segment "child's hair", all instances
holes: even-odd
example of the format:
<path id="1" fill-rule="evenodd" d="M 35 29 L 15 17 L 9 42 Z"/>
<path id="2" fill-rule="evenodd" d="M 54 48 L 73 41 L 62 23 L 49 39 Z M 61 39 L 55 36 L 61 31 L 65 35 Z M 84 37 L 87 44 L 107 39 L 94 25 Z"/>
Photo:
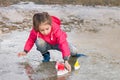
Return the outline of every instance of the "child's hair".
<path id="1" fill-rule="evenodd" d="M 43 24 L 47 24 L 51 25 L 51 16 L 46 12 L 41 12 L 43 13 L 38 13 L 34 14 L 33 19 L 33 28 L 37 31 L 39 31 L 39 25 Z"/>

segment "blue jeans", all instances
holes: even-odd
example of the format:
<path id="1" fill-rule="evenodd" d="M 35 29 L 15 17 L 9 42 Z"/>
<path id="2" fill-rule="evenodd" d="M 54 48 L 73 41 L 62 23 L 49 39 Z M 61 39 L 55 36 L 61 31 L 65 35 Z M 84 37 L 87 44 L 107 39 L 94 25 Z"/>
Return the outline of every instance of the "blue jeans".
<path id="1" fill-rule="evenodd" d="M 51 45 L 42 39 L 41 38 L 37 38 L 36 42 L 35 43 L 38 51 L 39 51 L 43 54 L 47 52 L 49 51 L 47 50 L 56 50 L 60 51 L 59 47 L 57 46 L 59 45 Z M 76 47 L 69 43 L 69 46 L 71 55 L 74 55 L 78 53 Z"/>

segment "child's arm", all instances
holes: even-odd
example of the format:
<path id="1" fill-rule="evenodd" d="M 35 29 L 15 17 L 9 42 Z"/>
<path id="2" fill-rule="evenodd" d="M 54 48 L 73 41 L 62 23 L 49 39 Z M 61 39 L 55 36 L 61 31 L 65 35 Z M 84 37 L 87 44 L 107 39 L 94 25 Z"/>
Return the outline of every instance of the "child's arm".
<path id="1" fill-rule="evenodd" d="M 30 51 L 33 46 L 35 41 L 36 41 L 37 35 L 37 31 L 36 33 L 34 29 L 32 29 L 29 36 L 28 41 L 27 39 L 26 43 L 24 47 L 24 51 L 18 53 L 18 57 L 24 56 Z"/>
<path id="2" fill-rule="evenodd" d="M 63 57 L 66 69 L 70 72 L 71 70 L 71 66 L 68 61 L 70 56 L 70 51 L 67 40 L 66 41 L 67 36 L 65 32 L 60 29 L 56 32 L 57 39 L 59 46 L 60 49 L 62 53 L 62 57 Z"/>
<path id="3" fill-rule="evenodd" d="M 68 60 L 70 55 L 70 50 L 68 45 L 67 38 L 66 40 L 67 36 L 66 33 L 60 29 L 58 31 L 57 29 L 56 35 L 59 47 L 61 52 L 62 52 L 62 56 L 64 60 Z"/>
<path id="4" fill-rule="evenodd" d="M 32 29 L 29 36 L 28 40 L 27 40 L 25 45 L 24 48 L 24 52 L 28 53 L 30 51 L 34 44 L 36 40 L 37 36 L 37 32 L 33 29 Z"/>

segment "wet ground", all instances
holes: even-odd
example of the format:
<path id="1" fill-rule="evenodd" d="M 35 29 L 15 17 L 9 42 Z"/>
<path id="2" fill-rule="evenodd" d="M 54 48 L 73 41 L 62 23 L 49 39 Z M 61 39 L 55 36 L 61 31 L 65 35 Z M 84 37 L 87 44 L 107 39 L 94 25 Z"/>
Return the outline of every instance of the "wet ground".
<path id="1" fill-rule="evenodd" d="M 42 57 L 40 53 L 36 51 L 35 46 L 34 47 L 30 53 L 24 58 L 19 58 L 17 57 L 17 53 L 22 50 L 24 45 L 23 44 L 26 40 L 26 38 L 28 35 L 29 30 L 20 32 L 19 31 L 15 31 L 11 33 L 5 34 L 0 36 L 0 79 L 3 80 L 16 80 L 17 77 L 17 80 L 76 80 L 119 80 L 120 78 L 119 74 L 120 72 L 120 49 L 119 51 L 120 43 L 120 38 L 119 33 L 120 28 L 118 27 L 116 28 L 109 28 L 105 29 L 98 33 L 84 32 L 80 33 L 78 32 L 74 32 L 68 33 L 68 38 L 72 43 L 76 44 L 76 45 L 80 52 L 88 56 L 86 57 L 81 57 L 79 60 L 81 66 L 79 70 L 75 71 L 73 71 L 63 76 L 57 76 L 54 67 L 53 68 L 54 63 L 46 64 L 41 63 Z M 62 60 L 60 52 L 56 51 L 50 51 L 51 53 L 51 61 L 58 60 Z M 26 36 L 21 36 L 24 35 Z M 74 41 L 73 39 L 74 37 Z"/>
<path id="2" fill-rule="evenodd" d="M 23 3 L 16 5 L 9 6 L 11 7 L 0 8 L 0 14 L 2 17 L 0 20 L 1 25 L 0 26 L 0 76 L 0 80 L 119 80 L 120 78 L 120 74 L 119 76 L 120 70 L 120 35 L 119 37 L 120 31 L 120 18 L 119 16 L 120 10 L 119 8 L 103 7 L 94 7 L 76 6 L 72 5 L 64 6 L 55 5 L 51 6 L 45 5 L 36 5 L 32 3 L 28 4 L 21 4 Z M 88 57 L 81 57 L 79 60 L 81 66 L 79 70 L 75 71 L 73 71 L 63 76 L 56 76 L 56 72 L 54 67 L 54 62 L 51 62 L 50 65 L 41 63 L 42 57 L 40 53 L 41 52 L 36 51 L 36 47 L 34 46 L 30 53 L 25 57 L 18 58 L 17 54 L 19 53 L 17 52 L 23 51 L 24 44 L 28 36 L 30 30 L 27 27 L 31 24 L 33 24 L 29 21 L 31 20 L 31 16 L 34 12 L 38 12 L 39 11 L 47 11 L 54 15 L 58 16 L 62 19 L 64 24 L 66 23 L 69 25 L 61 25 L 66 28 L 66 30 L 70 31 L 72 32 L 67 32 L 69 42 L 71 42 L 78 48 L 79 52 L 86 55 Z M 51 50 L 51 61 L 60 61 L 62 60 L 60 52 Z M 13 24 L 17 25 L 15 31 L 11 31 L 10 27 L 15 27 Z M 71 9 L 75 10 L 73 11 L 75 12 L 71 13 Z M 24 23 L 30 23 L 25 26 Z M 23 27 L 24 27 L 26 27 L 24 29 L 19 29 Z M 6 31 L 10 32 L 5 34 L 4 32 L 8 32 Z"/>

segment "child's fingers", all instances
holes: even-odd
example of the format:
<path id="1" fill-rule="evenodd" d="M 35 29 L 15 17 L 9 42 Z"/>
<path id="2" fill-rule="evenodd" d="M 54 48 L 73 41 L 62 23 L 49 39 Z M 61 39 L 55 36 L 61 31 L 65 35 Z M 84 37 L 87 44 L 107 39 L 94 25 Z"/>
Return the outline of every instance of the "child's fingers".
<path id="1" fill-rule="evenodd" d="M 18 57 L 25 56 L 27 54 L 23 53 L 18 53 Z"/>
<path id="2" fill-rule="evenodd" d="M 71 72 L 71 65 L 69 64 L 65 64 L 65 68 L 70 72 Z"/>
<path id="3" fill-rule="evenodd" d="M 72 67 L 68 66 L 66 67 L 69 72 L 71 72 L 71 68 Z"/>

